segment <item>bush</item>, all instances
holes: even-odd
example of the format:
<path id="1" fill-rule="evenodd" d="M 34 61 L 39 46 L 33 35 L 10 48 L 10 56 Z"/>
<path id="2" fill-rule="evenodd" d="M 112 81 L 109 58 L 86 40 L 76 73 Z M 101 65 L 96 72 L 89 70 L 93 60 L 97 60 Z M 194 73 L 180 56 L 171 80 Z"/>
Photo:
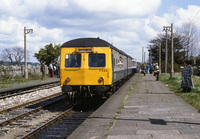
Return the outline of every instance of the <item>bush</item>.
<path id="1" fill-rule="evenodd" d="M 177 59 L 177 64 L 182 65 L 184 64 L 184 59 L 180 58 Z"/>
<path id="2" fill-rule="evenodd" d="M 196 59 L 196 64 L 199 65 L 200 65 L 200 58 Z"/>
<path id="3" fill-rule="evenodd" d="M 29 78 L 33 80 L 40 80 L 41 79 L 41 75 L 35 74 L 33 74 L 29 73 Z"/>
<path id="4" fill-rule="evenodd" d="M 12 80 L 13 78 L 13 76 L 8 74 L 4 74 L 6 75 L 2 75 L 1 74 L 0 79 L 4 81 Z"/>
<path id="5" fill-rule="evenodd" d="M 10 84 L 16 83 L 20 83 L 27 82 L 31 80 L 39 80 L 41 79 L 41 75 L 35 74 L 30 74 L 29 72 L 29 77 L 30 78 L 26 79 L 23 77 L 19 75 L 15 75 L 15 76 L 9 74 L 1 75 L 0 78 L 0 88 L 5 88 L 11 86 Z"/>

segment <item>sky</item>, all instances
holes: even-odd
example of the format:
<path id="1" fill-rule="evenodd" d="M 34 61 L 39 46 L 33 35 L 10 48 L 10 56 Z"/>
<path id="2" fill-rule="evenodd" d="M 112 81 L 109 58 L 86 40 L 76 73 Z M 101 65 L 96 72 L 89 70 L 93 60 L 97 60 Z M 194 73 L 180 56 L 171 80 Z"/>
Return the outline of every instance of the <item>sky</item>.
<path id="1" fill-rule="evenodd" d="M 34 53 L 38 53 L 40 49 L 51 43 L 61 45 L 67 41 L 74 39 L 81 38 L 94 37 L 94 38 L 98 37 L 107 41 L 134 58 L 141 63 L 142 59 L 142 47 L 144 47 L 147 55 L 149 54 L 147 48 L 149 44 L 149 40 L 157 36 L 158 34 L 163 32 L 163 26 L 170 26 L 172 22 L 175 30 L 181 27 L 183 23 L 192 21 L 200 33 L 200 0 L 33 0 L 0 0 L 0 54 L 5 48 L 20 47 L 24 48 L 24 26 L 28 29 L 33 29 L 33 33 L 26 35 L 26 42 L 27 50 L 29 53 L 29 57 L 28 62 L 38 62 L 34 56 L 33 58 Z"/>

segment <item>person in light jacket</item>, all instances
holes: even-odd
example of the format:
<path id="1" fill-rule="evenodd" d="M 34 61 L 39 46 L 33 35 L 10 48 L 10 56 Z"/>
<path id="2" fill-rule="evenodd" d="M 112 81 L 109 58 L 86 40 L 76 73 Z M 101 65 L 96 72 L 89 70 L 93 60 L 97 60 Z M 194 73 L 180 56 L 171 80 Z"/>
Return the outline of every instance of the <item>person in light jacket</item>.
<path id="1" fill-rule="evenodd" d="M 191 90 L 191 88 L 195 87 L 193 86 L 192 75 L 193 71 L 192 73 L 192 67 L 193 66 L 189 65 L 189 61 L 187 59 L 186 61 L 185 59 L 184 64 L 185 65 L 181 72 L 182 82 L 181 83 L 181 87 L 183 90 L 183 92 L 187 92 L 185 91 L 190 92 Z"/>
<path id="2" fill-rule="evenodd" d="M 155 77 L 156 75 L 156 80 L 159 81 L 159 68 L 158 63 L 156 63 L 154 71 Z"/>

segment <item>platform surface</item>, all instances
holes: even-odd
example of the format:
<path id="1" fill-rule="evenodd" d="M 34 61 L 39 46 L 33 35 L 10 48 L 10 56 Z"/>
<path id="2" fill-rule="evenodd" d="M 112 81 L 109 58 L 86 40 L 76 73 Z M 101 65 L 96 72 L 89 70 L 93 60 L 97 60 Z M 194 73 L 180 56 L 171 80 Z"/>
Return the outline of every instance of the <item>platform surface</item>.
<path id="1" fill-rule="evenodd" d="M 166 87 L 166 85 L 156 80 L 155 76 L 148 74 L 144 77 L 143 74 L 136 74 L 128 81 L 116 92 L 97 110 L 76 129 L 68 138 L 69 139 L 125 139 L 200 139 L 200 113 L 198 113 L 196 109 L 192 107 L 181 98 L 177 96 Z"/>
<path id="2" fill-rule="evenodd" d="M 61 80 L 58 78 L 47 78 L 43 80 L 33 80 L 28 82 L 20 83 L 11 84 L 10 83 L 11 87 L 4 88 L 0 88 L 0 93 L 11 91 L 16 90 L 23 89 L 29 87 L 31 87 L 39 85 L 43 85 L 56 82 L 58 82 Z"/>

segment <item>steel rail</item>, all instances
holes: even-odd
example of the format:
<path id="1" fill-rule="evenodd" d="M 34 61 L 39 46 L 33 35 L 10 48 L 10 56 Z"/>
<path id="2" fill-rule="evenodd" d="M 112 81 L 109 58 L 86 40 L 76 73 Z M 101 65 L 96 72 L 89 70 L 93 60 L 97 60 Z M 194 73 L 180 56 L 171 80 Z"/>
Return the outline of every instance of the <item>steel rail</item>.
<path id="1" fill-rule="evenodd" d="M 28 112 L 26 112 L 22 114 L 16 116 L 7 120 L 0 122 L 0 125 L 1 127 L 6 125 L 12 122 L 24 117 L 33 113 L 35 113 L 39 111 L 40 110 L 41 110 L 46 107 L 55 103 L 56 103 L 61 100 L 64 99 L 63 97 L 62 99 L 56 100 L 50 103 L 39 107 Z"/>
<path id="2" fill-rule="evenodd" d="M 32 131 L 21 137 L 20 139 L 29 139 L 39 132 L 47 127 L 52 124 L 56 122 L 63 117 L 67 115 L 73 111 L 72 109 L 74 108 L 72 107 L 70 108 L 56 117 L 49 121 L 38 127 Z"/>
<path id="3" fill-rule="evenodd" d="M 58 92 L 60 93 L 53 94 L 39 99 L 35 100 L 25 103 L 12 107 L 2 110 L 0 110 L 0 114 L 2 114 L 6 112 L 8 112 L 15 109 L 20 108 L 27 105 L 32 104 L 36 102 L 37 102 L 48 99 L 49 98 L 61 95 L 64 93 L 62 92 Z"/>

